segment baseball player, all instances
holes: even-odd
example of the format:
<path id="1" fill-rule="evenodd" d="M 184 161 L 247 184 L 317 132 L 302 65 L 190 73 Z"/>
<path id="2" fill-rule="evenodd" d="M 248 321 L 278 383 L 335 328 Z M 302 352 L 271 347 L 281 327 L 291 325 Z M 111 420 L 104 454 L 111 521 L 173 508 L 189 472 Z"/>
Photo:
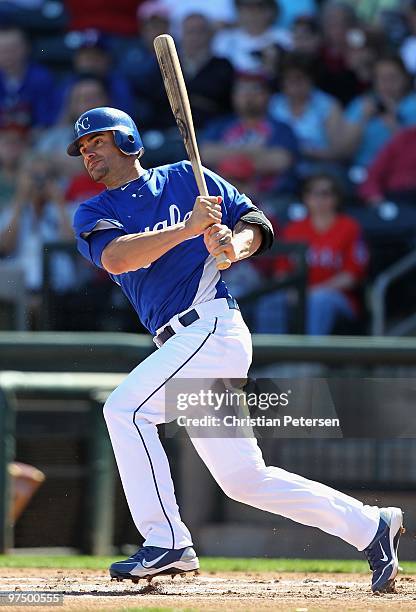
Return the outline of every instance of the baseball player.
<path id="1" fill-rule="evenodd" d="M 213 172 L 204 170 L 210 197 L 199 197 L 191 165 L 187 161 L 146 170 L 139 163 L 144 149 L 136 125 L 128 115 L 116 109 L 106 107 L 92 109 L 82 114 L 75 124 L 75 138 L 68 148 L 69 155 L 82 157 L 87 171 L 94 180 L 106 184 L 104 192 L 82 203 L 75 214 L 74 225 L 78 248 L 84 257 L 107 272 L 129 299 L 142 322 L 154 337 L 158 349 L 132 371 L 106 401 L 104 413 L 125 493 L 134 522 L 144 539 L 143 547 L 127 559 L 110 565 L 112 578 L 137 580 L 161 574 L 177 574 L 197 570 L 199 565 L 189 530 L 181 519 L 167 458 L 159 439 L 156 426 L 165 420 L 165 384 L 174 378 L 245 379 L 252 359 L 251 339 L 236 302 L 230 294 L 216 266 L 215 256 L 223 251 L 232 263 L 261 252 L 272 244 L 273 233 L 270 223 L 250 199 Z M 324 485 L 275 467 L 266 466 L 255 437 L 191 438 L 194 447 L 224 492 L 233 499 L 320 529 L 341 538 L 366 554 L 373 572 L 371 588 L 375 591 L 391 590 L 398 568 L 397 550 L 402 526 L 402 511 L 398 508 L 380 508 L 368 505 Z"/>

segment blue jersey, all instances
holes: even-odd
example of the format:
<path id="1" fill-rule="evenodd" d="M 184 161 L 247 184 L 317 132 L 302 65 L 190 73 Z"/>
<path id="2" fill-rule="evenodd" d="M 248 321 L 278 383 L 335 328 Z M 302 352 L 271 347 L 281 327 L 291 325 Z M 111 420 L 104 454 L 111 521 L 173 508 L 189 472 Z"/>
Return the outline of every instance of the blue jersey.
<path id="1" fill-rule="evenodd" d="M 162 229 L 188 219 L 191 214 L 198 191 L 191 164 L 185 161 L 148 170 L 139 178 L 117 188 L 107 190 L 81 204 L 75 213 L 74 226 L 78 249 L 84 257 L 102 268 L 101 255 L 106 245 L 118 236 Z M 197 304 L 210 300 L 229 296 L 228 290 L 216 267 L 215 258 L 208 254 L 202 235 L 188 240 L 176 246 L 148 266 L 118 275 L 110 274 L 111 278 L 119 285 L 135 309 L 143 325 L 153 334 L 175 315 Z M 243 214 L 255 207 L 247 196 L 241 194 L 229 183 L 211 171 L 204 169 L 208 190 L 211 196 L 222 195 L 222 223 L 232 229 Z"/>

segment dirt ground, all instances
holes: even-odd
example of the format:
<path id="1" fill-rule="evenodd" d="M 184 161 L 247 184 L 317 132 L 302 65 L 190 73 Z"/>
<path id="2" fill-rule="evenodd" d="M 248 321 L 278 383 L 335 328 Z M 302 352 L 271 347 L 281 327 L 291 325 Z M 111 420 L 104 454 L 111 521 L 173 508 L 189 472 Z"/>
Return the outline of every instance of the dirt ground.
<path id="1" fill-rule="evenodd" d="M 64 594 L 64 610 L 84 611 L 142 609 L 150 608 L 172 609 L 176 612 L 185 611 L 218 611 L 227 608 L 226 612 L 235 610 L 251 612 L 265 610 L 303 612 L 346 610 L 366 612 L 381 610 L 416 610 L 416 576 L 403 575 L 396 580 L 396 593 L 375 596 L 371 592 L 369 586 L 369 575 L 345 574 L 321 574 L 283 573 L 274 575 L 270 573 L 203 573 L 198 576 L 177 577 L 173 580 L 167 576 L 155 579 L 150 585 L 143 581 L 136 585 L 128 581 L 119 582 L 111 581 L 105 572 L 93 570 L 21 569 L 2 568 L 0 580 L 0 591 L 38 591 Z M 28 609 L 51 611 L 51 607 L 36 606 Z M 22 610 L 22 608 L 8 604 L 6 610 Z M 59 611 L 63 607 L 53 607 Z"/>

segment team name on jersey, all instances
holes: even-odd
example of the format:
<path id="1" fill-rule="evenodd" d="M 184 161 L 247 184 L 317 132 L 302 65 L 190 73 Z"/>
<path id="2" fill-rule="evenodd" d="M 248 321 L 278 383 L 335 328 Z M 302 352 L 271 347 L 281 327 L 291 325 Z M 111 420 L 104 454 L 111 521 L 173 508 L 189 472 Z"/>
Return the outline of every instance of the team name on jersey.
<path id="1" fill-rule="evenodd" d="M 186 221 L 190 216 L 193 210 L 186 212 L 182 220 L 180 210 L 176 204 L 171 204 L 169 207 L 169 218 L 157 222 L 152 228 L 149 226 L 142 231 L 147 232 L 161 230 L 174 225 L 182 221 Z M 143 269 L 147 269 L 153 264 L 150 264 L 141 268 Z"/>
<path id="2" fill-rule="evenodd" d="M 193 210 L 186 212 L 182 220 L 180 210 L 176 204 L 171 204 L 169 207 L 169 218 L 157 222 L 152 228 L 149 226 L 143 229 L 144 232 L 155 231 L 167 228 L 181 222 L 182 221 L 186 221 L 190 216 Z"/>

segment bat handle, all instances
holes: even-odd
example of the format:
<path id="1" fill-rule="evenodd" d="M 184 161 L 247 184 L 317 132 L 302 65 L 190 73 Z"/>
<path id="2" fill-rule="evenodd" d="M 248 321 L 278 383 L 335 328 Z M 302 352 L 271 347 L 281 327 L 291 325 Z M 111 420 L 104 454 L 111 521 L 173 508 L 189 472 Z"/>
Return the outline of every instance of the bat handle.
<path id="1" fill-rule="evenodd" d="M 220 253 L 220 254 L 216 256 L 216 265 L 218 270 L 223 270 L 228 269 L 231 265 L 231 261 L 226 257 L 225 253 Z"/>

